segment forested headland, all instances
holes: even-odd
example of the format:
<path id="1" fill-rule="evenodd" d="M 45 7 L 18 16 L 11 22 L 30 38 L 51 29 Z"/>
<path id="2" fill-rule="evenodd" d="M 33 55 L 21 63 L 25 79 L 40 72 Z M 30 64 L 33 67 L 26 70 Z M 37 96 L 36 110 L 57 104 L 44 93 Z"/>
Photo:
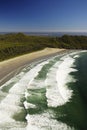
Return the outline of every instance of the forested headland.
<path id="1" fill-rule="evenodd" d="M 87 36 L 75 36 L 65 35 L 61 37 L 44 36 L 29 36 L 22 33 L 13 33 L 9 34 L 6 34 L 0 35 L 0 61 L 11 58 L 17 56 L 28 53 L 39 50 L 46 48 L 46 47 L 57 48 L 74 49 L 87 49 Z"/>

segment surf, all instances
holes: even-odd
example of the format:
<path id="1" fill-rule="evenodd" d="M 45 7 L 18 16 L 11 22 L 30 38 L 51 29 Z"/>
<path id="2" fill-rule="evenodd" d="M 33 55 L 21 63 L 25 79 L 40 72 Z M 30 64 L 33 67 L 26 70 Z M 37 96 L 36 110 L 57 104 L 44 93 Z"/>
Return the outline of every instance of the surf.
<path id="1" fill-rule="evenodd" d="M 69 53 L 61 54 L 52 58 L 50 58 L 47 60 L 41 61 L 24 68 L 23 70 L 9 81 L 3 85 L 1 86 L 0 91 L 1 95 L 0 100 L 0 126 L 1 130 L 3 128 L 8 130 L 14 128 L 15 130 L 18 129 L 23 129 L 30 130 L 28 129 L 35 130 L 41 130 L 52 129 L 59 130 L 57 129 L 70 130 L 74 130 L 74 127 L 71 127 L 67 124 L 61 121 L 56 120 L 55 111 L 59 107 L 69 103 L 73 95 L 73 90 L 67 85 L 72 82 L 76 82 L 76 79 L 70 74 L 73 72 L 77 72 L 77 70 L 75 67 L 75 62 L 79 57 L 79 52 L 71 52 Z M 20 115 L 23 115 L 22 120 L 23 121 L 17 120 L 17 115 Z M 65 114 L 58 113 L 60 114 L 56 116 L 62 117 L 61 118 L 65 116 Z"/>

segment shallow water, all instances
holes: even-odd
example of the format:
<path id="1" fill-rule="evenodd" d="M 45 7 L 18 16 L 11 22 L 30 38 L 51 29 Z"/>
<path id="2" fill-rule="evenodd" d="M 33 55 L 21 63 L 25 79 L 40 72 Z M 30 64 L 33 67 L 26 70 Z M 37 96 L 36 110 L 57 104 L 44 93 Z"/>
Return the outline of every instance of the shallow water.
<path id="1" fill-rule="evenodd" d="M 14 77 L 9 81 L 2 86 L 0 88 L 0 129 L 3 130 L 57 130 L 86 130 L 87 126 L 87 116 L 86 112 L 87 108 L 87 98 L 86 94 L 87 90 L 87 83 L 86 79 L 87 75 L 87 52 L 74 51 L 76 52 L 64 53 L 66 54 L 61 54 L 52 58 L 47 59 L 49 60 L 44 60 L 40 62 L 31 64 L 31 65 L 25 67 L 19 74 Z"/>

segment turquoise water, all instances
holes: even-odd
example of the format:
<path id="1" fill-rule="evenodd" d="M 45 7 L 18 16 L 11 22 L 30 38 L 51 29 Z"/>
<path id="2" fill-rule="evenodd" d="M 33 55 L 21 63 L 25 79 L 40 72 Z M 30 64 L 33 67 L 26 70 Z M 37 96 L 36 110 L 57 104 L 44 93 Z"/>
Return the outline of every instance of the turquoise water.
<path id="1" fill-rule="evenodd" d="M 24 68 L 21 73 L 17 75 L 1 87 L 0 92 L 0 129 L 5 130 L 11 129 L 20 130 L 87 130 L 87 93 L 87 52 L 82 52 L 74 51 L 76 52 L 65 53 L 49 59 L 45 61 L 41 61 L 34 64 L 34 63 Z"/>

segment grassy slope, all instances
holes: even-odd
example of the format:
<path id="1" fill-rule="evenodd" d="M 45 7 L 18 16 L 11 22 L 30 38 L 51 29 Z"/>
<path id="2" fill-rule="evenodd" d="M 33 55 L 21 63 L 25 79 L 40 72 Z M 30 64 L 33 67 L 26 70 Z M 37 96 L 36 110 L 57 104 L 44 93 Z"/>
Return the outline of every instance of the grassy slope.
<path id="1" fill-rule="evenodd" d="M 87 37 L 85 36 L 69 36 L 65 35 L 59 38 L 57 37 L 52 37 L 36 36 L 28 36 L 21 33 L 17 33 L 19 34 L 10 34 L 0 35 L 0 61 L 13 57 L 23 54 L 35 51 L 40 50 L 46 47 L 60 48 L 77 49 L 87 49 Z"/>

